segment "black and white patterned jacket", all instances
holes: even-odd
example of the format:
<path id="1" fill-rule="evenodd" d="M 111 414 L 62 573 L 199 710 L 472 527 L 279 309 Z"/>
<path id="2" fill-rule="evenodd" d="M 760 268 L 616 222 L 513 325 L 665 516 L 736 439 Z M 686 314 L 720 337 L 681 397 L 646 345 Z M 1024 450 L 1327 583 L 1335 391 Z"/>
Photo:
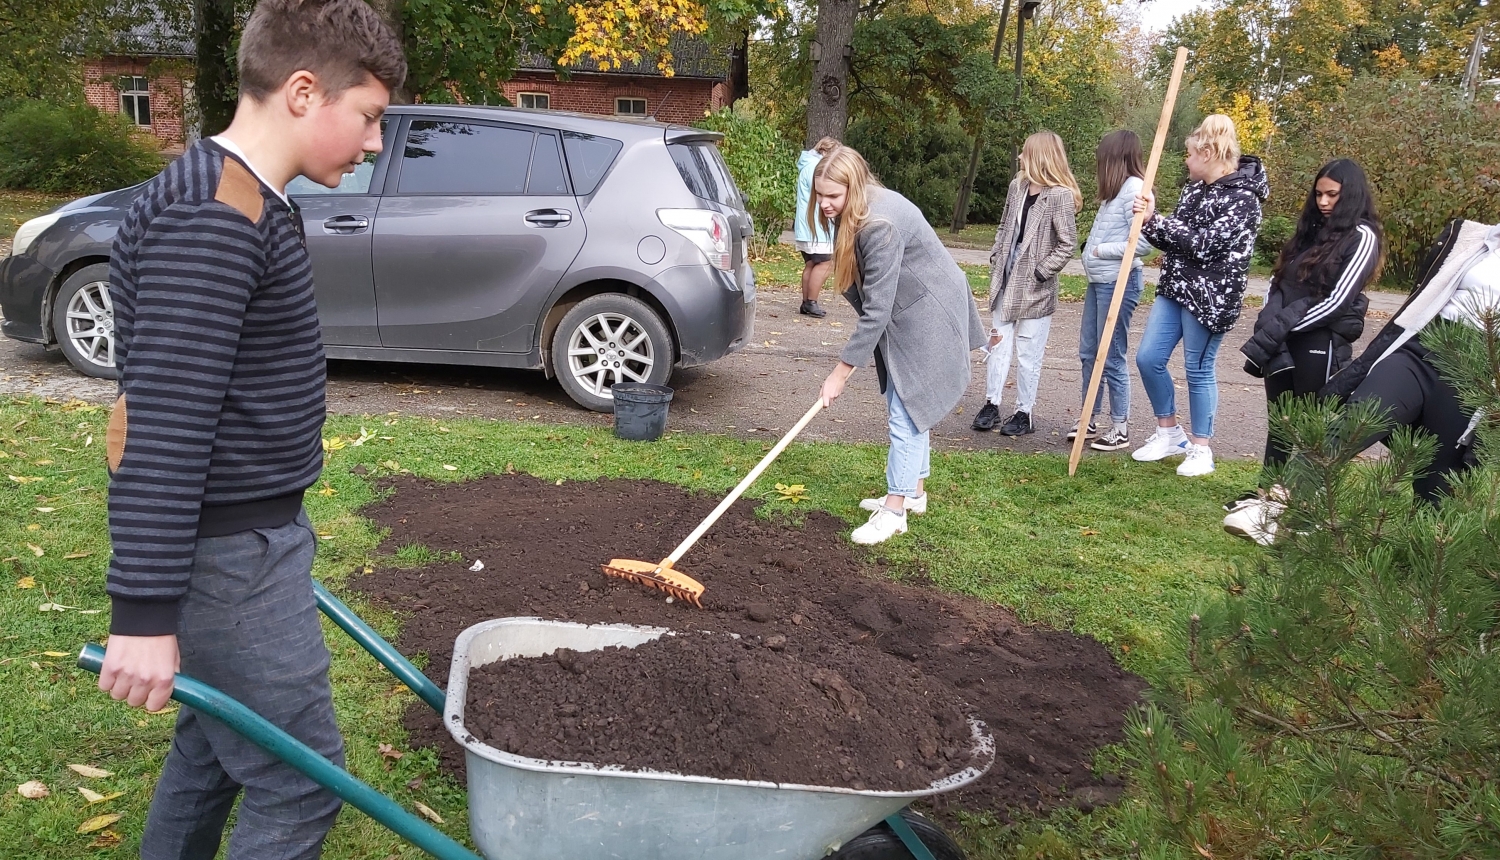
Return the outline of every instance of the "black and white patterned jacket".
<path id="1" fill-rule="evenodd" d="M 1164 252 L 1156 293 L 1183 304 L 1196 319 L 1213 333 L 1230 331 L 1240 315 L 1255 241 L 1262 219 L 1262 204 L 1269 194 L 1268 182 L 1260 158 L 1242 155 L 1238 169 L 1211 184 L 1193 180 L 1184 189 L 1172 216 L 1155 215 L 1144 223 L 1142 234 L 1151 244 Z"/>

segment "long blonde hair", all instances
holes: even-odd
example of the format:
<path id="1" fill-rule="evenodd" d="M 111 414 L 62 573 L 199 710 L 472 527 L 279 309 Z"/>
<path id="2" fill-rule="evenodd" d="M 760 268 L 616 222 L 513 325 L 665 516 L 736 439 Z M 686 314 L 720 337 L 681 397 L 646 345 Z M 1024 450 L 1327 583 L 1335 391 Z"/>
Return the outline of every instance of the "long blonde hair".
<path id="1" fill-rule="evenodd" d="M 857 264 L 855 251 L 857 236 L 869 220 L 869 189 L 883 187 L 872 173 L 866 160 L 853 148 L 841 145 L 825 156 L 816 166 L 813 177 L 815 193 L 809 199 L 809 220 L 819 224 L 824 230 L 834 232 L 834 283 L 838 290 L 846 289 L 855 282 Z M 847 191 L 844 209 L 835 221 L 825 217 L 817 203 L 816 184 L 819 179 L 845 186 Z"/>
<path id="2" fill-rule="evenodd" d="M 1062 139 L 1056 133 L 1049 131 L 1039 131 L 1029 136 L 1024 143 L 1019 156 L 1019 176 L 1033 184 L 1045 187 L 1064 187 L 1070 190 L 1074 199 L 1075 213 L 1083 208 L 1084 197 L 1069 166 Z"/>
<path id="3" fill-rule="evenodd" d="M 1242 153 L 1237 137 L 1237 131 L 1233 119 L 1223 114 L 1213 114 L 1206 117 L 1194 131 L 1186 138 L 1186 145 L 1211 160 L 1237 166 Z"/>

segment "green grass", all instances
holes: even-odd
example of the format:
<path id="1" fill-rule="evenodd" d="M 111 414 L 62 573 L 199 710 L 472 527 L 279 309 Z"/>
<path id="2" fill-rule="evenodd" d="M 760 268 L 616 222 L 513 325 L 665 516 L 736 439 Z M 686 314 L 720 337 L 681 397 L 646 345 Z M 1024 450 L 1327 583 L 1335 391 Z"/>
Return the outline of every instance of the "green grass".
<path id="1" fill-rule="evenodd" d="M 74 195 L 60 195 L 26 191 L 0 190 L 0 244 L 7 248 L 16 231 L 25 221 L 45 213 L 67 201 L 74 199 Z"/>
<path id="2" fill-rule="evenodd" d="M 26 858 L 134 857 L 154 781 L 169 743 L 172 715 L 148 715 L 109 700 L 72 661 L 82 643 L 104 639 L 108 621 L 103 570 L 108 553 L 102 444 L 107 414 L 100 407 L 0 399 L 0 691 L 0 845 Z M 1138 464 L 1124 457 L 1092 455 L 1070 479 L 1060 456 L 947 451 L 934 455 L 933 510 L 907 535 L 877 550 L 901 570 L 925 573 L 937 586 L 1011 605 L 1027 620 L 1092 634 L 1114 647 L 1127 666 L 1148 671 L 1166 648 L 1165 633 L 1232 561 L 1257 551 L 1218 529 L 1219 501 L 1253 484 L 1255 466 L 1225 461 L 1211 477 L 1189 481 L 1177 478 L 1169 464 Z M 380 416 L 333 418 L 325 433 L 351 443 L 365 427 L 375 436 L 363 445 L 335 449 L 306 507 L 322 539 L 315 574 L 388 637 L 396 634 L 399 620 L 345 591 L 347 575 L 377 562 L 417 567 L 452 549 L 406 545 L 384 560 L 376 557 L 380 535 L 356 511 L 377 497 L 374 481 L 400 471 L 453 482 L 514 468 L 556 482 L 612 476 L 660 479 L 717 494 L 727 491 L 767 448 L 759 442 L 674 433 L 658 444 L 620 443 L 607 430 Z M 439 774 L 433 754 L 407 750 L 398 716 L 415 699 L 340 632 L 328 624 L 336 705 L 352 772 L 408 807 L 421 801 L 445 817 L 444 830 L 462 840 L 467 828 L 464 789 Z M 822 443 L 793 445 L 749 495 L 765 497 L 775 482 L 806 484 L 809 503 L 769 502 L 765 514 L 795 518 L 811 504 L 856 522 L 858 500 L 881 488 L 885 454 L 883 446 Z M 349 808 L 343 813 L 323 855 L 331 860 L 421 856 L 362 814 Z M 88 850 L 95 836 L 75 833 L 78 824 L 99 813 L 120 813 L 118 848 Z M 24 800 L 14 788 L 39 779 L 53 791 L 45 800 Z M 86 780 L 66 768 L 72 762 L 111 770 L 108 778 Z M 76 789 L 81 786 L 121 798 L 89 806 Z M 397 762 L 381 758 L 381 742 L 408 753 Z M 42 603 L 62 604 L 64 611 L 39 611 Z"/>

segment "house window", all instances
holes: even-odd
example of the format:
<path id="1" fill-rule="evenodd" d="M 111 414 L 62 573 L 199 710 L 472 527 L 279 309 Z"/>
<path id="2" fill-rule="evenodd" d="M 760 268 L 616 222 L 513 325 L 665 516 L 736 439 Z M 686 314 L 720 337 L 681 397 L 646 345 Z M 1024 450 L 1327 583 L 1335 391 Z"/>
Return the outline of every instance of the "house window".
<path id="1" fill-rule="evenodd" d="M 523 108 L 538 109 L 549 109 L 550 105 L 550 96 L 546 93 L 526 93 L 524 92 L 519 94 L 519 106 Z"/>
<path id="2" fill-rule="evenodd" d="M 120 78 L 120 112 L 126 116 L 135 124 L 141 126 L 152 126 L 148 79 L 144 76 L 125 75 Z"/>
<path id="3" fill-rule="evenodd" d="M 616 115 L 647 117 L 647 100 L 642 98 L 617 98 L 615 109 Z"/>

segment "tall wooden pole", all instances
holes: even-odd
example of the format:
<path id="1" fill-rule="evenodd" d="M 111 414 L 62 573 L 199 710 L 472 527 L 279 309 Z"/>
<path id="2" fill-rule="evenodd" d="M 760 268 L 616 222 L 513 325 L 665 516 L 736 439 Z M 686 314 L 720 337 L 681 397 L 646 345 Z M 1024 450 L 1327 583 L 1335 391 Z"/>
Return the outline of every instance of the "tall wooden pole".
<path id="1" fill-rule="evenodd" d="M 1138 211 L 1134 216 L 1097 351 L 1089 384 L 1086 390 L 1083 407 L 1068 464 L 1068 475 L 1075 475 L 1086 438 L 1083 429 L 1092 415 L 1114 331 L 1146 214 Z M 1143 180 L 1143 189 L 1150 191 L 1153 187 L 1171 120 L 1188 52 L 1185 47 L 1178 47 L 1172 73 L 1150 156 Z"/>

